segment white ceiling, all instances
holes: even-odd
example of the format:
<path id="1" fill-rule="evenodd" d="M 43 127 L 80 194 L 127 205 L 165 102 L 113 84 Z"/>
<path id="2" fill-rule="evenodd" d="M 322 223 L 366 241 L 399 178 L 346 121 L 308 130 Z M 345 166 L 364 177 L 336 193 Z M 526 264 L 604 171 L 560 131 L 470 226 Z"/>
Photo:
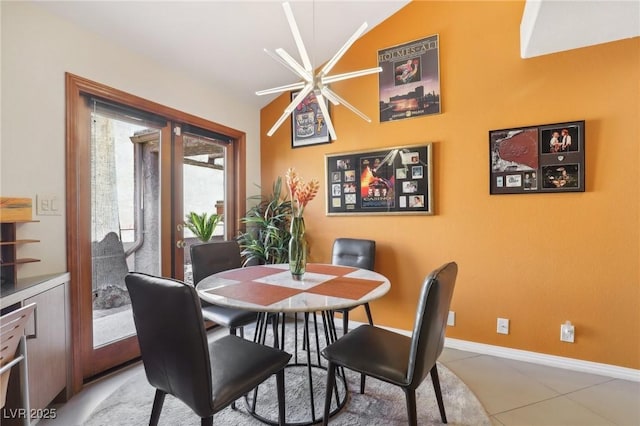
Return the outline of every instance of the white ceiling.
<path id="1" fill-rule="evenodd" d="M 640 0 L 630 0 L 527 0 L 521 23 L 521 57 L 527 58 L 629 38 L 640 36 Z"/>
<path id="2" fill-rule="evenodd" d="M 120 44 L 188 75 L 225 90 L 231 95 L 259 108 L 271 101 L 276 95 L 257 97 L 256 91 L 299 81 L 298 77 L 268 56 L 263 49 L 274 52 L 276 48 L 283 48 L 296 59 L 300 59 L 280 1 L 274 0 L 147 1 L 48 1 L 36 3 L 55 14 L 83 26 L 116 43 Z M 365 21 L 369 30 L 406 5 L 411 0 L 345 0 L 335 1 L 317 0 L 313 1 L 289 0 L 302 37 L 313 65 L 317 66 L 330 59 Z M 377 66 L 374 52 L 370 64 L 362 68 Z"/>
<path id="3" fill-rule="evenodd" d="M 208 83 L 249 104 L 261 108 L 276 96 L 257 97 L 256 91 L 299 81 L 295 75 L 267 55 L 262 49 L 283 48 L 295 58 L 299 58 L 280 0 L 234 0 L 182 1 L 143 0 L 139 1 L 40 1 L 36 4 L 63 18 L 85 27 L 101 36 L 204 82 Z M 523 58 L 541 55 L 640 35 L 640 0 L 566 0 L 527 0 L 521 23 L 521 49 Z M 313 65 L 317 66 L 330 59 L 363 22 L 369 23 L 369 30 L 408 4 L 410 0 L 289 0 Z M 366 68 L 377 65 L 373 56 L 370 62 L 361 68 Z"/>

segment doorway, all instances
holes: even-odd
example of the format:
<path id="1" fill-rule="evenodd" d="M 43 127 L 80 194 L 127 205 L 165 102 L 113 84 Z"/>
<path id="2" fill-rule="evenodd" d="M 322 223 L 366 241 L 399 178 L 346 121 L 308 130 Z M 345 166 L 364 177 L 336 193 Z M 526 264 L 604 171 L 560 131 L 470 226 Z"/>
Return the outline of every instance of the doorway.
<path id="1" fill-rule="evenodd" d="M 185 214 L 191 212 L 222 215 L 213 236 L 221 240 L 237 236 L 240 212 L 245 212 L 243 179 L 245 138 L 243 133 L 81 78 L 67 73 L 67 247 L 68 267 L 71 274 L 72 393 L 79 391 L 84 381 L 140 355 L 124 279 L 129 270 L 188 280 L 190 266 L 188 247 L 195 239 L 184 228 Z"/>

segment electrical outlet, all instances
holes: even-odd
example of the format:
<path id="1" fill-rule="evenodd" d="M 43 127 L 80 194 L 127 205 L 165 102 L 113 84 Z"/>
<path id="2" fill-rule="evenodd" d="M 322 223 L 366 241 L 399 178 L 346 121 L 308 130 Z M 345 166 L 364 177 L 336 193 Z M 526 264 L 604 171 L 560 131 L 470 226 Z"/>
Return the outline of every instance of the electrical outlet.
<path id="1" fill-rule="evenodd" d="M 508 335 L 509 333 L 509 319 L 502 318 L 498 318 L 497 321 L 497 333 L 500 334 L 504 334 Z"/>
<path id="2" fill-rule="evenodd" d="M 455 312 L 453 311 L 449 311 L 447 321 L 447 326 L 455 326 Z"/>
<path id="3" fill-rule="evenodd" d="M 575 328 L 571 323 L 570 321 L 566 321 L 565 323 L 561 325 L 560 338 L 561 341 L 565 342 L 574 343 L 575 339 Z"/>

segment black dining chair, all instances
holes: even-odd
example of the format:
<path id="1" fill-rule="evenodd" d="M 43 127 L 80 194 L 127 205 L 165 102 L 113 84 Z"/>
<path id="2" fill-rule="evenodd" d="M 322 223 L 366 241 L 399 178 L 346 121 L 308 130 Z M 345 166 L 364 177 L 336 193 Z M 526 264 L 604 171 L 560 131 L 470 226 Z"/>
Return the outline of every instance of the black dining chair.
<path id="1" fill-rule="evenodd" d="M 157 426 L 166 394 L 171 394 L 191 408 L 201 419 L 201 425 L 213 425 L 213 415 L 229 405 L 275 374 L 278 400 L 279 424 L 285 425 L 284 369 L 292 356 L 281 350 L 255 343 L 230 334 L 208 343 L 199 297 L 194 287 L 176 280 L 139 273 L 130 273 L 124 278 L 130 295 L 135 326 L 140 347 L 142 360 L 148 382 L 156 389 L 150 421 L 151 426 Z"/>
<path id="2" fill-rule="evenodd" d="M 443 349 L 446 324 L 458 269 L 456 262 L 450 262 L 431 272 L 423 283 L 416 314 L 412 336 L 408 337 L 385 329 L 369 325 L 362 325 L 323 349 L 322 354 L 328 361 L 328 370 L 323 424 L 327 426 L 332 395 L 331 389 L 335 386 L 336 369 L 341 366 L 403 388 L 405 392 L 409 425 L 417 426 L 416 390 L 430 372 L 442 422 L 447 423 L 438 374 L 436 362 Z"/>
<path id="3" fill-rule="evenodd" d="M 338 238 L 334 240 L 332 251 L 332 264 L 344 266 L 349 266 L 371 270 L 374 270 L 376 244 L 374 240 L 346 238 Z M 364 306 L 369 324 L 373 326 L 373 321 L 369 303 L 364 304 L 342 309 L 334 311 L 341 313 L 343 317 L 343 334 L 348 333 L 349 312 L 353 309 L 359 306 Z"/>
<path id="4" fill-rule="evenodd" d="M 208 276 L 219 272 L 242 267 L 241 260 L 240 247 L 236 241 L 218 241 L 191 245 L 190 248 L 194 286 Z M 208 320 L 225 327 L 229 328 L 231 334 L 236 334 L 236 330 L 240 328 L 240 336 L 244 338 L 244 326 L 251 324 L 256 322 L 258 314 L 255 312 L 216 305 L 205 301 L 201 301 L 204 319 Z"/>

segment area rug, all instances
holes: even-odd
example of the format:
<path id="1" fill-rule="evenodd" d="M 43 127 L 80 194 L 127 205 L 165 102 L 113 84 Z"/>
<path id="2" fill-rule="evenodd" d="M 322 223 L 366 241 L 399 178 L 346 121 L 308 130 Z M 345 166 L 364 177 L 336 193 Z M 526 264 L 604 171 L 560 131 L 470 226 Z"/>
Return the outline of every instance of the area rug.
<path id="1" fill-rule="evenodd" d="M 330 418 L 330 425 L 407 425 L 407 419 L 404 393 L 401 389 L 367 376 L 365 394 L 359 394 L 360 375 L 346 370 L 346 381 L 349 389 L 345 406 Z M 85 424 L 89 426 L 138 425 L 148 424 L 155 391 L 148 383 L 142 370 L 129 379 L 98 406 Z M 475 396 L 459 378 L 439 362 L 438 368 L 445 408 L 449 425 L 491 425 L 486 412 Z M 303 422 L 311 418 L 311 402 L 309 396 L 309 382 L 306 367 L 291 367 L 286 369 L 285 376 L 287 423 Z M 418 425 L 431 425 L 442 424 L 431 380 L 428 376 L 417 390 Z M 200 425 L 200 420 L 185 404 L 168 394 L 160 418 L 160 425 Z M 238 400 L 235 410 L 229 407 L 214 415 L 214 425 L 261 425 L 265 424 L 248 414 L 248 410 L 254 395 L 250 394 L 247 398 Z M 277 404 L 275 396 L 275 380 L 271 378 L 258 388 L 256 410 L 260 414 L 269 419 L 277 420 Z M 326 372 L 316 367 L 312 373 L 316 419 L 320 419 L 323 410 L 325 391 Z M 286 350 L 292 352 L 292 331 L 293 327 L 288 327 Z M 307 352 L 298 347 L 298 362 L 306 362 Z M 312 349 L 310 356 L 317 363 L 317 353 Z M 342 382 L 339 391 L 344 392 Z"/>

